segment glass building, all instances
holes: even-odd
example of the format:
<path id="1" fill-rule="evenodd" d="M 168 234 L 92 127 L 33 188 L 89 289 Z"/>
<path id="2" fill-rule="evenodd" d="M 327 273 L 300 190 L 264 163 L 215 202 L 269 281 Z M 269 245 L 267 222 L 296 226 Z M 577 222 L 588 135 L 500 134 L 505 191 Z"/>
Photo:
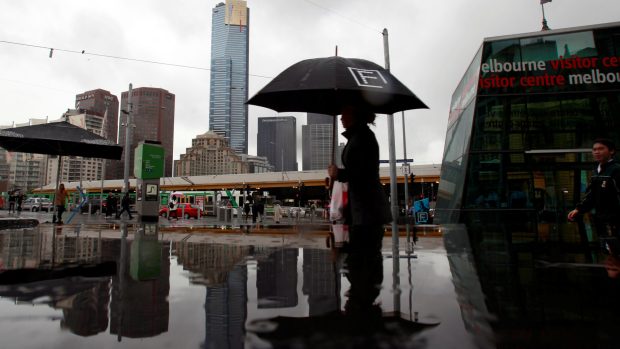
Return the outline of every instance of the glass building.
<path id="1" fill-rule="evenodd" d="M 275 171 L 298 171 L 296 144 L 296 119 L 292 116 L 285 116 L 283 117 L 266 117 L 258 118 L 257 151 L 258 156 L 266 157 L 273 166 Z"/>
<path id="2" fill-rule="evenodd" d="M 302 125 L 302 154 L 303 164 L 302 166 L 304 171 L 311 170 L 317 170 L 326 169 L 332 161 L 333 133 L 334 116 L 321 114 L 307 113 L 307 125 Z"/>
<path id="3" fill-rule="evenodd" d="M 610 138 L 620 144 L 620 22 L 485 39 L 452 97 L 434 221 L 444 225 L 447 239 L 460 242 L 447 245 L 455 259 L 450 263 L 458 271 L 453 276 L 472 287 L 467 294 L 480 290 L 481 296 L 471 301 L 479 309 L 488 310 L 493 316 L 490 328 L 500 343 L 497 347 L 604 347 L 613 332 L 606 324 L 617 324 L 620 304 L 615 301 L 620 285 L 610 263 L 617 259 L 601 247 L 599 237 L 589 215 L 580 216 L 574 223 L 567 220 L 567 215 L 583 197 L 595 163 L 591 155 L 592 141 L 600 137 Z M 471 252 L 472 259 L 465 262 L 457 260 L 464 251 Z M 549 342 L 546 334 L 556 330 L 562 335 Z M 574 335 L 570 329 L 578 329 Z"/>
<path id="4" fill-rule="evenodd" d="M 249 11 L 245 0 L 226 0 L 226 4 L 220 3 L 216 5 L 212 12 L 211 67 L 209 125 L 209 129 L 223 136 L 228 140 L 231 147 L 238 153 L 247 154 L 248 148 L 248 107 L 245 103 L 248 98 L 249 26 Z"/>
<path id="5" fill-rule="evenodd" d="M 566 215 L 583 196 L 593 167 L 591 145 L 594 138 L 607 137 L 620 143 L 620 24 L 614 24 L 538 32 L 527 34 L 485 39 L 452 97 L 439 189 L 436 218 L 441 223 L 466 223 L 473 228 L 495 223 L 512 234 L 533 233 L 532 239 L 558 230 L 562 234 L 577 234 L 578 225 L 567 222 Z M 506 218 L 517 223 L 506 227 Z"/>

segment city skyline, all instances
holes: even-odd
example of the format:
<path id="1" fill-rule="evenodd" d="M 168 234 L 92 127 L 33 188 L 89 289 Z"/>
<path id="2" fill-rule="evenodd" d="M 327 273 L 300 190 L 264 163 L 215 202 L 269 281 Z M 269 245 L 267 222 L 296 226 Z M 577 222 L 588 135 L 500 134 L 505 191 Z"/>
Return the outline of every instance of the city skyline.
<path id="1" fill-rule="evenodd" d="M 189 145 L 192 138 L 208 129 L 209 98 L 205 95 L 208 90 L 211 26 L 211 10 L 219 1 L 173 4 L 158 0 L 149 2 L 137 1 L 128 4 L 112 1 L 87 22 L 81 19 L 92 12 L 91 6 L 78 2 L 56 5 L 41 1 L 7 3 L 0 17 L 6 28 L 0 44 L 0 63 L 13 68 L 2 73 L 0 125 L 26 122 L 30 117 L 56 119 L 73 104 L 76 93 L 101 88 L 118 96 L 128 85 L 160 87 L 174 92 L 178 97 L 175 128 L 174 159 Z M 389 29 L 391 71 L 432 108 L 406 112 L 407 155 L 418 163 L 441 162 L 451 94 L 485 37 L 540 31 L 542 18 L 539 1 L 501 3 L 485 0 L 432 3 L 349 1 L 332 2 L 296 0 L 295 7 L 284 1 L 256 2 L 248 0 L 252 13 L 248 95 L 252 95 L 285 68 L 302 59 L 334 55 L 336 45 L 340 56 L 361 57 L 384 65 L 382 29 Z M 553 29 L 618 21 L 620 3 L 604 0 L 583 1 L 567 0 L 545 4 L 548 25 Z M 250 106 L 249 111 L 249 154 L 256 154 L 256 130 L 258 117 L 274 115 L 271 110 Z M 380 142 L 381 159 L 388 158 L 386 121 L 380 116 L 374 129 Z M 395 117 L 396 155 L 402 157 L 400 112 Z M 103 57 L 95 54 L 171 63 L 181 66 L 174 66 Z M 305 122 L 305 114 L 293 114 L 297 119 L 298 133 Z"/>

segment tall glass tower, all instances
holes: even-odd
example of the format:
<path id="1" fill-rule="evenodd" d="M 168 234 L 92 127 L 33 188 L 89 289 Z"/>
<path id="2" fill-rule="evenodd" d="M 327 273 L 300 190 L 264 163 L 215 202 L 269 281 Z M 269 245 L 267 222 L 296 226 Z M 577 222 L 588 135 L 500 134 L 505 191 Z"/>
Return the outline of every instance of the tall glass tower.
<path id="1" fill-rule="evenodd" d="M 225 137 L 236 152 L 246 154 L 248 150 L 248 107 L 245 103 L 248 98 L 249 9 L 245 0 L 226 0 L 226 3 L 220 3 L 212 10 L 211 67 L 209 125 L 209 129 Z"/>

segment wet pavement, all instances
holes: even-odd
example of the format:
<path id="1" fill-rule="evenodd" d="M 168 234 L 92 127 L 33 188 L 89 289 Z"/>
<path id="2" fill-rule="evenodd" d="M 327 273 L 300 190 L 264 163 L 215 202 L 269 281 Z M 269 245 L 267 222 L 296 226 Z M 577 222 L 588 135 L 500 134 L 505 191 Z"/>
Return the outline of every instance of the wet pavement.
<path id="1" fill-rule="evenodd" d="M 0 230 L 0 332 L 3 348 L 100 348 L 367 348 L 471 348 L 616 347 L 619 300 L 604 298 L 620 289 L 601 264 L 567 261 L 558 256 L 502 269 L 496 260 L 471 248 L 466 230 L 461 226 L 419 229 L 408 238 L 401 232 L 397 247 L 390 236 L 384 237 L 381 252 L 361 254 L 332 247 L 341 245 L 342 236 L 337 234 L 330 240 L 330 225 L 323 222 L 301 222 L 297 224 L 223 224 L 214 219 L 162 221 L 153 225 L 84 216 L 62 226 L 45 223 L 43 212 L 40 225 L 30 228 Z M 21 218 L 38 218 L 31 213 L 22 213 Z"/>

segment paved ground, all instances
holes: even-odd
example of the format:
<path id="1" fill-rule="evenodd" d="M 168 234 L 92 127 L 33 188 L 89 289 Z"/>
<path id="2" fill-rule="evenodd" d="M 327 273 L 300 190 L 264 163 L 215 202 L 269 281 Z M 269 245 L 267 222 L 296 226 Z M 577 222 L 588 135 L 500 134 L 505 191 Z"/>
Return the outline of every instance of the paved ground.
<path id="1" fill-rule="evenodd" d="M 243 218 L 232 217 L 229 221 L 212 216 L 206 216 L 199 219 L 189 218 L 191 219 L 167 219 L 164 217 L 160 217 L 158 222 L 160 227 L 173 227 L 220 226 L 224 225 L 240 227 L 247 226 L 273 226 L 271 227 L 284 226 L 308 225 L 317 226 L 329 226 L 329 222 L 318 217 L 313 219 L 308 217 L 296 218 L 284 217 L 280 223 L 275 223 L 272 217 L 265 217 L 262 222 L 253 223 L 251 217 L 247 219 Z M 128 223 L 139 223 L 138 216 L 134 214 L 132 221 L 125 215 L 120 219 L 116 219 L 112 216 L 108 217 L 96 214 L 91 215 L 85 214 L 75 214 L 71 220 L 70 217 L 73 213 L 67 211 L 63 216 L 65 224 L 112 224 L 125 222 Z M 0 219 L 33 219 L 38 220 L 40 224 L 52 223 L 52 213 L 23 211 L 20 213 L 10 213 L 5 210 L 0 210 Z"/>
<path id="2" fill-rule="evenodd" d="M 222 220 L 214 216 L 207 216 L 199 219 L 168 219 L 159 216 L 158 227 L 159 232 L 197 233 L 201 231 L 235 233 L 284 234 L 300 234 L 304 235 L 316 233 L 326 237 L 332 230 L 332 226 L 328 221 L 318 218 L 311 219 L 307 217 L 298 218 L 284 217 L 280 223 L 275 223 L 272 217 L 267 217 L 261 222 L 253 223 L 251 217 L 247 220 L 234 217 L 229 221 Z M 99 229 L 117 231 L 122 223 L 130 224 L 132 229 L 141 223 L 136 214 L 131 221 L 126 216 L 119 219 L 102 215 L 77 214 L 69 221 L 70 212 L 63 214 L 65 225 L 68 229 L 72 227 L 83 226 L 87 229 Z M 9 213 L 5 210 L 0 210 L 0 226 L 4 226 L 4 229 L 17 228 L 39 224 L 52 226 L 52 213 L 23 211 L 19 214 Z M 441 236 L 441 230 L 439 226 L 433 225 L 417 225 L 409 227 L 412 235 L 415 229 L 418 236 Z M 407 236 L 407 229 L 406 225 L 399 225 L 399 236 Z M 391 230 L 386 228 L 386 236 L 391 236 Z"/>

